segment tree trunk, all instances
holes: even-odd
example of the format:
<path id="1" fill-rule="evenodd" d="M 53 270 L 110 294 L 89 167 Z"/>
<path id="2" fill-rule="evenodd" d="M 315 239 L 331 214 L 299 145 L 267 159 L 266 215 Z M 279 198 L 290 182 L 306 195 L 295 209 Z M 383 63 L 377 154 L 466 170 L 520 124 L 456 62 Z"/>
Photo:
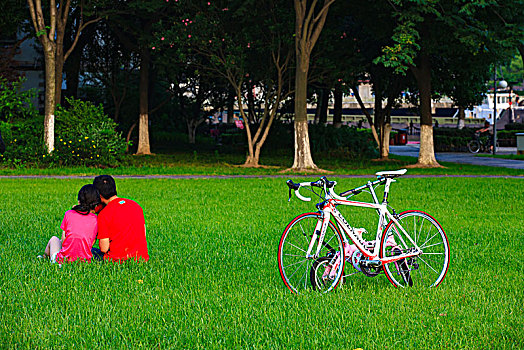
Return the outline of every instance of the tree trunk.
<path id="1" fill-rule="evenodd" d="M 307 93 L 308 75 L 311 53 L 319 37 L 325 23 L 330 5 L 332 4 L 334 0 L 329 1 L 325 0 L 316 13 L 317 7 L 317 2 L 315 1 L 309 4 L 309 9 L 307 0 L 294 0 L 295 14 L 295 44 L 296 62 L 295 85 L 295 152 L 292 170 L 297 170 L 318 169 L 314 163 L 311 154 L 308 130 L 307 117 Z"/>
<path id="2" fill-rule="evenodd" d="M 150 148 L 149 131 L 149 105 L 148 100 L 149 96 L 149 73 L 150 57 L 147 46 L 141 50 L 140 76 L 139 107 L 140 114 L 139 115 L 139 134 L 137 155 L 147 155 L 151 154 Z"/>
<path id="3" fill-rule="evenodd" d="M 384 123 L 381 125 L 380 132 L 380 159 L 385 160 L 389 159 L 389 153 L 390 135 L 392 128 L 391 124 L 389 123 Z"/>
<path id="4" fill-rule="evenodd" d="M 324 87 L 321 91 L 320 111 L 319 114 L 319 124 L 323 124 L 325 125 L 327 123 L 328 115 L 329 100 L 330 94 L 330 90 L 325 88 Z M 307 112 L 307 107 L 306 109 L 306 114 Z"/>
<path id="5" fill-rule="evenodd" d="M 459 107 L 458 110 L 458 121 L 457 125 L 458 129 L 463 129 L 465 126 L 465 111 L 464 107 Z"/>
<path id="6" fill-rule="evenodd" d="M 234 123 L 234 110 L 235 92 L 233 91 L 229 91 L 228 97 L 227 108 L 227 119 L 223 121 L 226 123 Z"/>
<path id="7" fill-rule="evenodd" d="M 419 157 L 416 166 L 429 167 L 438 167 L 440 166 L 435 157 L 433 139 L 433 130 L 431 108 L 431 69 L 429 57 L 425 54 L 421 54 L 420 59 L 419 67 L 413 67 L 412 69 L 416 79 L 420 95 L 420 123 L 421 129 Z"/>
<path id="8" fill-rule="evenodd" d="M 248 154 L 246 158 L 246 160 L 243 166 L 246 167 L 259 167 L 259 152 L 254 153 L 256 154 L 250 155 Z"/>
<path id="9" fill-rule="evenodd" d="M 355 84 L 352 88 L 352 89 L 361 109 L 365 116 L 372 131 L 372 134 L 376 143 L 379 148 L 380 146 L 380 141 L 379 136 L 376 129 L 377 124 L 380 130 L 380 123 L 379 125 L 376 119 L 376 111 L 375 114 L 375 122 L 373 122 L 373 120 L 370 114 L 367 110 L 361 98 L 359 93 L 358 88 Z M 375 102 L 377 100 L 376 96 L 375 98 Z M 374 109 L 377 110 L 377 108 Z"/>
<path id="10" fill-rule="evenodd" d="M 336 87 L 334 91 L 334 109 L 333 120 L 333 124 L 335 128 L 340 128 L 342 125 L 342 110 L 343 94 L 340 88 Z"/>
<path id="11" fill-rule="evenodd" d="M 48 153 L 51 153 L 54 149 L 54 134 L 55 116 L 54 114 L 56 106 L 55 93 L 55 86 L 56 82 L 55 75 L 55 51 L 52 44 L 48 44 L 44 49 L 45 71 L 45 107 L 44 130 L 44 143 Z"/>
<path id="12" fill-rule="evenodd" d="M 248 144 L 248 154 L 246 158 L 246 161 L 243 166 L 250 167 L 258 165 L 253 163 L 254 161 L 254 153 L 253 138 L 251 132 L 251 128 L 249 120 L 243 107 L 242 92 L 242 84 L 235 84 L 231 81 L 236 91 L 237 97 L 237 103 L 241 118 L 242 118 L 246 132 L 246 136 Z"/>
<path id="13" fill-rule="evenodd" d="M 56 39 L 56 45 L 55 68 L 56 72 L 55 73 L 55 81 L 56 79 L 55 88 L 55 100 L 56 104 L 62 104 L 62 87 L 63 79 L 64 55 L 64 43 L 65 27 L 65 23 L 63 23 L 63 28 L 61 22 L 59 26 L 58 24 Z"/>
<path id="14" fill-rule="evenodd" d="M 77 98 L 78 93 L 79 79 L 80 70 L 81 62 L 81 50 L 75 50 L 72 55 L 69 56 L 68 64 L 65 68 L 66 77 L 67 85 L 67 97 L 72 97 Z"/>
<path id="15" fill-rule="evenodd" d="M 196 131 L 198 124 L 196 123 L 192 120 L 188 120 L 187 122 L 188 132 L 188 142 L 193 145 L 196 143 Z"/>
<path id="16" fill-rule="evenodd" d="M 295 147 L 294 162 L 292 168 L 294 170 L 318 169 L 313 161 L 310 148 L 307 118 L 307 85 L 309 64 L 309 60 L 303 58 L 302 61 L 297 64 L 295 84 L 295 106 L 294 141 Z"/>
<path id="17" fill-rule="evenodd" d="M 248 111 L 249 121 L 252 122 L 257 123 L 255 109 L 254 90 L 254 86 L 250 83 L 246 83 L 247 89 L 247 101 Z"/>
<path id="18" fill-rule="evenodd" d="M 64 69 L 66 77 L 67 87 L 67 97 L 72 97 L 77 98 L 78 93 L 79 77 L 82 59 L 82 53 L 87 43 L 93 40 L 93 36 L 96 31 L 96 26 L 90 25 L 81 32 L 74 50 L 70 54 L 67 60 L 64 61 Z M 67 40 L 63 43 L 67 46 L 72 47 L 74 38 L 69 37 L 65 37 Z M 80 20 L 80 16 L 76 10 L 75 17 L 71 19 L 75 22 Z"/>
<path id="19" fill-rule="evenodd" d="M 381 89 L 376 89 L 375 93 L 374 110 L 374 123 L 378 128 L 380 133 L 379 138 L 378 146 L 379 146 L 380 159 L 388 159 L 389 153 L 389 145 L 390 133 L 392 128 L 390 124 L 386 120 L 384 110 L 382 107 L 382 103 L 383 97 Z"/>
<path id="20" fill-rule="evenodd" d="M 126 152 L 130 151 L 129 150 L 129 146 L 132 133 L 136 126 L 138 122 L 136 120 L 132 125 L 128 131 L 126 139 Z"/>
<path id="21" fill-rule="evenodd" d="M 316 103 L 315 114 L 313 122 L 315 125 L 319 123 L 321 110 L 322 89 L 318 90 L 317 91 L 317 96 Z"/>

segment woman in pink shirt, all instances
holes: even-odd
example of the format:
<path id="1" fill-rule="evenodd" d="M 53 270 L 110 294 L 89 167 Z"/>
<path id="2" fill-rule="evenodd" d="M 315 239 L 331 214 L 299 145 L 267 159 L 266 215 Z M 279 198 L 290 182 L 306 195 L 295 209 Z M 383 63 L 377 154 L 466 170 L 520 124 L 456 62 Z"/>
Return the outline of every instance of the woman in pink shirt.
<path id="1" fill-rule="evenodd" d="M 100 196 L 98 191 L 94 185 L 89 184 L 82 187 L 78 194 L 78 204 L 70 210 L 65 213 L 61 226 L 63 231 L 61 239 L 55 236 L 50 239 L 45 250 L 45 255 L 49 257 L 52 263 L 57 262 L 62 264 L 65 260 L 71 262 L 78 259 L 90 261 L 92 257 L 91 248 L 96 238 L 97 232 L 97 217 L 95 214 L 95 209 L 100 203 Z"/>

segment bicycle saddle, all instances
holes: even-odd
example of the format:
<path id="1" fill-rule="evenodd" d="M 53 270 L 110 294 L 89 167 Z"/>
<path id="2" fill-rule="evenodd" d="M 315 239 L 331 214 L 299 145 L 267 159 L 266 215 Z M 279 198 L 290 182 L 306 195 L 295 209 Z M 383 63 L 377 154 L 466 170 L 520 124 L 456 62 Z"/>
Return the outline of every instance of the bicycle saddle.
<path id="1" fill-rule="evenodd" d="M 400 176 L 406 173 L 408 171 L 405 169 L 399 169 L 401 170 L 391 171 L 385 171 L 377 172 L 375 175 L 382 177 L 395 177 Z"/>

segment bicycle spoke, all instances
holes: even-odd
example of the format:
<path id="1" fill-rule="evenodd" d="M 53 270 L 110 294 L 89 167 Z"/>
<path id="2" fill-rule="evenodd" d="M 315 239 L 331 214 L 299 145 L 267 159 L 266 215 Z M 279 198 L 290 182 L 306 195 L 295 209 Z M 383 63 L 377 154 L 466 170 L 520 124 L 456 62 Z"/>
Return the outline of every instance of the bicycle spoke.
<path id="1" fill-rule="evenodd" d="M 441 245 L 444 243 L 442 242 L 440 242 L 438 243 L 433 244 L 431 245 L 419 247 L 422 249 L 423 248 L 427 248 L 439 245 Z"/>
<path id="2" fill-rule="evenodd" d="M 308 241 L 306 232 L 305 231 L 302 226 L 302 223 L 301 222 L 297 223 L 299 224 L 300 228 L 302 231 L 302 233 L 304 237 L 306 239 L 306 243 Z"/>
<path id="3" fill-rule="evenodd" d="M 285 256 L 296 257 L 304 258 L 304 256 L 302 255 L 288 254 L 284 254 Z"/>
<path id="4" fill-rule="evenodd" d="M 415 242 L 417 244 L 418 244 L 420 236 L 421 233 L 423 228 L 424 222 L 423 220 L 422 223 L 420 227 L 419 233 Z"/>
<path id="5" fill-rule="evenodd" d="M 432 238 L 426 239 L 426 240 L 423 244 L 422 246 L 424 246 L 427 242 L 432 240 L 433 238 L 439 234 L 438 232 L 431 237 Z"/>
<path id="6" fill-rule="evenodd" d="M 303 264 L 306 260 L 307 262 L 307 259 L 303 259 L 303 260 L 297 262 L 284 266 L 284 268 L 286 268 L 299 264 Z M 290 276 L 291 277 L 292 277 L 294 273 Z M 295 271 L 296 273 L 296 270 Z"/>
<path id="7" fill-rule="evenodd" d="M 307 253 L 306 251 L 301 248 L 296 246 L 293 244 L 288 242 L 287 244 L 288 244 L 305 253 Z"/>
<path id="8" fill-rule="evenodd" d="M 342 277 L 347 277 L 360 273 L 358 270 L 350 274 L 343 275 Z"/>
<path id="9" fill-rule="evenodd" d="M 436 273 L 438 274 L 438 272 L 430 265 L 421 257 L 419 255 L 419 259 L 431 269 Z"/>
<path id="10" fill-rule="evenodd" d="M 303 263 L 303 261 L 300 266 L 298 266 L 296 270 L 288 277 L 289 282 L 290 281 L 299 269 L 302 267 Z M 307 269 L 306 270 L 307 272 Z"/>
<path id="11" fill-rule="evenodd" d="M 306 268 L 304 273 L 300 279 L 298 284 L 301 284 L 301 282 L 304 278 L 304 289 L 307 289 L 307 279 L 306 277 L 309 270 L 309 262 L 306 263 Z"/>
<path id="12" fill-rule="evenodd" d="M 425 252 L 421 255 L 445 255 L 445 253 L 441 252 Z M 443 243 L 438 243 L 441 244 Z"/>
<path id="13" fill-rule="evenodd" d="M 329 243 L 337 236 L 332 236 L 328 241 L 324 241 L 323 244 L 325 245 L 329 245 Z"/>
<path id="14" fill-rule="evenodd" d="M 417 219 L 414 215 L 413 219 L 414 223 L 413 231 L 415 234 L 415 236 L 417 232 L 416 225 L 417 227 L 416 223 L 416 219 Z"/>

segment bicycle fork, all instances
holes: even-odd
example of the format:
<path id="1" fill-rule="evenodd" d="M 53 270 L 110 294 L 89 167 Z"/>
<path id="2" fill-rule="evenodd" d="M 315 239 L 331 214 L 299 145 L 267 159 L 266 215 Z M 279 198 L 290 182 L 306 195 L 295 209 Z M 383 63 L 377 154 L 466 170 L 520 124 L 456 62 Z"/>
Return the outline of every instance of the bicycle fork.
<path id="1" fill-rule="evenodd" d="M 318 220 L 317 225 L 316 223 L 315 229 L 310 241 L 306 255 L 306 259 L 316 259 L 319 257 L 323 244 L 324 239 L 329 221 L 329 216 L 324 214 L 322 216 L 322 220 Z M 316 240 L 318 239 L 318 244 L 315 253 L 311 254 L 314 248 Z"/>

